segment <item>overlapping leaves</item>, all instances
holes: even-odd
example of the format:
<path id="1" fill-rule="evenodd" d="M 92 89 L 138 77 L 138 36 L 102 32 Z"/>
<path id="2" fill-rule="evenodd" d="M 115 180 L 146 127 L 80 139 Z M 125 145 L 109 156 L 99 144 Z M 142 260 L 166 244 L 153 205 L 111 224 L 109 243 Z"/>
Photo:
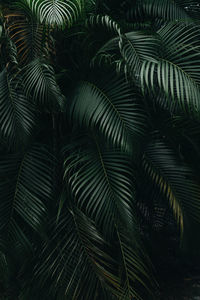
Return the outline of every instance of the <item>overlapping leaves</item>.
<path id="1" fill-rule="evenodd" d="M 89 80 L 80 82 L 76 87 L 72 95 L 72 98 L 70 106 L 72 121 L 91 129 L 94 128 L 98 130 L 115 145 L 125 148 L 128 146 L 127 141 L 129 138 L 135 136 L 140 137 L 144 134 L 145 120 L 146 118 L 145 113 L 137 101 L 137 95 L 125 80 L 123 77 L 117 77 L 115 73 L 100 80 L 94 78 Z"/>
<path id="2" fill-rule="evenodd" d="M 28 237 L 26 238 L 24 234 L 23 224 L 27 224 L 31 228 L 40 234 L 43 230 L 43 226 L 47 215 L 46 206 L 45 202 L 50 201 L 52 196 L 52 171 L 53 165 L 50 156 L 46 148 L 41 145 L 34 145 L 33 147 L 22 155 L 20 154 L 10 154 L 3 157 L 0 162 L 1 168 L 0 174 L 1 180 L 0 188 L 2 197 L 0 208 L 1 217 L 0 228 L 1 232 L 0 235 L 1 243 L 5 244 L 9 240 L 15 239 L 22 243 L 28 243 Z"/>
<path id="3" fill-rule="evenodd" d="M 9 145 L 13 145 L 19 143 L 19 141 L 26 143 L 27 139 L 31 136 L 35 121 L 34 111 L 32 105 L 28 101 L 22 91 L 20 84 L 15 77 L 11 76 L 11 71 L 10 73 L 6 67 L 0 74 L 0 131 L 2 137 L 8 140 Z"/>
<path id="4" fill-rule="evenodd" d="M 35 59 L 29 64 L 21 71 L 24 90 L 28 98 L 30 98 L 33 102 L 38 104 L 44 107 L 48 110 L 57 110 L 61 109 L 64 105 L 64 98 L 58 85 L 56 81 L 53 67 L 48 64 L 44 61 L 39 59 Z"/>
<path id="5" fill-rule="evenodd" d="M 170 147 L 170 146 L 158 140 L 154 143 L 151 143 L 148 147 L 145 153 L 143 161 L 143 166 L 146 172 L 150 178 L 160 189 L 160 190 L 169 202 L 170 205 L 173 209 L 174 215 L 180 227 L 181 231 L 185 230 L 184 229 L 184 217 L 187 216 L 197 221 L 199 217 L 200 209 L 200 190 L 195 178 L 195 174 L 191 168 L 182 162 L 180 163 L 175 153 Z"/>
<path id="6" fill-rule="evenodd" d="M 198 35 L 198 26 L 179 25 L 170 23 L 162 27 L 158 32 L 161 38 L 162 48 L 158 62 L 152 62 L 146 61 L 144 62 L 140 73 L 143 90 L 147 89 L 155 94 L 162 92 L 164 93 L 163 101 L 176 104 L 183 111 L 191 113 L 193 115 L 199 114 L 199 98 L 200 94 L 199 79 L 199 73 L 200 51 L 198 40 L 196 38 Z M 157 88 L 159 85 L 159 92 Z"/>

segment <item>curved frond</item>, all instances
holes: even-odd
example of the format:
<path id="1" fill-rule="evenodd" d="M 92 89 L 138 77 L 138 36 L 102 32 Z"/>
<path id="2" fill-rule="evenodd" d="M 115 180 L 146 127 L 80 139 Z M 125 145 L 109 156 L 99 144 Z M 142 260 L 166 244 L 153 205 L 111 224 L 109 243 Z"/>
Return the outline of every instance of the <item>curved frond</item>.
<path id="1" fill-rule="evenodd" d="M 158 34 L 161 39 L 162 45 L 160 53 L 160 57 L 169 61 L 173 64 L 180 68 L 186 75 L 199 84 L 200 82 L 200 69 L 199 65 L 200 59 L 200 51 L 199 30 L 199 26 L 191 25 L 177 24 L 169 23 L 164 26 L 159 30 L 158 29 Z"/>
<path id="2" fill-rule="evenodd" d="M 70 27 L 77 19 L 81 12 L 81 1 L 79 0 L 26 0 L 34 13 L 35 13 L 39 21 L 49 26 L 56 27 L 64 28 L 65 26 Z"/>
<path id="3" fill-rule="evenodd" d="M 6 17 L 7 22 L 7 26 L 6 26 L 8 34 L 12 41 L 15 45 L 17 49 L 17 53 L 19 60 L 21 64 L 29 63 L 32 60 L 43 55 L 47 56 L 48 52 L 52 52 L 52 44 L 50 40 L 50 34 L 49 29 L 42 24 L 38 23 L 36 16 L 32 12 L 28 5 L 27 1 L 23 2 L 19 2 L 17 9 L 19 11 L 11 11 Z"/>
<path id="4" fill-rule="evenodd" d="M 196 38 L 198 35 L 199 28 L 194 26 L 179 25 L 171 23 L 162 27 L 158 32 L 161 38 L 162 45 L 159 62 L 151 62 L 145 61 L 142 66 L 140 75 L 141 77 L 141 83 L 144 90 L 147 89 L 152 91 L 156 94 L 163 92 L 165 96 L 163 101 L 167 101 L 180 107 L 184 111 L 191 113 L 192 115 L 199 114 L 200 109 L 199 104 L 200 91 L 199 78 L 200 48 L 200 44 Z"/>
<path id="5" fill-rule="evenodd" d="M 158 0 L 141 0 L 143 1 L 138 1 L 134 4 L 132 8 L 129 9 L 127 16 L 129 20 L 134 20 L 142 17 L 145 15 L 155 19 L 156 18 L 160 18 L 164 21 L 188 21 L 192 21 L 185 8 L 187 5 L 186 3 L 184 7 L 184 1 L 178 0 L 173 1 L 163 0 L 162 1 Z"/>
<path id="6" fill-rule="evenodd" d="M 129 228 L 133 228 L 132 224 L 134 223 L 132 212 L 132 203 L 133 191 L 131 179 L 132 173 L 130 166 L 130 161 L 128 156 L 118 150 L 110 149 L 101 146 L 101 142 L 94 136 L 90 137 L 84 136 L 84 138 L 75 140 L 70 146 L 66 147 L 65 160 L 65 173 L 64 177 L 71 190 L 78 207 L 86 212 L 95 222 L 97 224 L 104 229 L 105 234 L 112 235 L 114 228 L 114 219 L 120 217 Z"/>
<path id="7" fill-rule="evenodd" d="M 62 108 L 64 104 L 64 98 L 57 83 L 56 84 L 54 69 L 50 65 L 39 59 L 36 59 L 22 69 L 21 74 L 22 72 L 22 79 L 24 87 L 24 91 L 28 97 L 32 99 L 34 103 L 39 104 L 50 110 L 55 109 Z"/>
<path id="8" fill-rule="evenodd" d="M 185 230 L 184 229 L 184 216 L 186 216 L 198 220 L 200 211 L 200 188 L 195 180 L 195 176 L 192 170 L 187 166 L 179 161 L 177 157 L 171 148 L 161 141 L 159 141 L 150 144 L 147 148 L 143 160 L 143 166 L 145 171 L 151 179 L 153 183 L 159 186 L 160 190 L 169 202 L 170 205 L 173 209 L 174 215 L 180 227 L 181 231 Z"/>
<path id="9" fill-rule="evenodd" d="M 150 290 L 148 286 L 152 284 L 156 287 L 156 284 L 152 274 L 151 274 L 148 263 L 149 263 L 146 256 L 144 260 L 144 254 L 142 254 L 142 245 L 135 245 L 132 241 L 128 235 L 126 229 L 125 231 L 122 225 L 116 228 L 117 232 L 117 236 L 121 255 L 121 260 L 122 284 L 123 288 L 122 293 L 120 300 L 132 299 L 133 298 L 140 300 L 144 299 L 140 294 L 135 286 L 139 284 L 140 288 L 150 294 L 151 294 Z M 148 279 L 148 285 L 146 282 Z"/>
<path id="10" fill-rule="evenodd" d="M 6 68 L 0 73 L 0 132 L 2 136 L 8 140 L 9 145 L 13 145 L 20 141 L 23 143 L 26 143 L 27 139 L 31 136 L 35 121 L 34 113 L 32 105 L 28 102 L 26 97 L 23 94 L 16 79 L 12 77 Z"/>
<path id="11" fill-rule="evenodd" d="M 41 145 L 35 145 L 23 155 L 17 154 L 12 154 L 2 157 L 0 164 L 0 190 L 2 198 L 0 205 L 0 213 L 1 217 L 0 222 L 0 242 L 5 248 L 9 241 L 15 241 L 24 246 L 29 244 L 31 236 L 32 235 L 26 236 L 26 232 L 28 228 L 31 228 L 39 234 L 43 234 L 44 226 L 47 215 L 46 206 L 47 200 L 50 201 L 52 196 L 52 162 L 49 154 L 46 148 Z M 24 226 L 25 223 L 28 227 Z"/>
<path id="12" fill-rule="evenodd" d="M 122 57 L 123 61 L 131 74 L 129 74 L 138 78 L 139 76 L 141 67 L 143 61 L 155 61 L 157 57 L 157 53 L 158 41 L 153 37 L 149 35 L 149 36 L 137 31 L 130 31 L 132 32 L 125 33 L 122 38 L 122 43 L 119 49 L 119 38 L 112 39 L 100 48 L 94 58 L 94 61 L 99 55 L 113 53 L 119 50 Z"/>
<path id="13" fill-rule="evenodd" d="M 182 109 L 183 112 L 187 112 L 193 115 L 199 113 L 199 105 L 200 89 L 198 84 L 185 72 L 179 66 L 174 64 L 173 62 L 162 59 L 158 63 L 150 62 L 144 62 L 141 71 L 141 82 L 143 90 L 151 90 L 156 94 L 158 85 L 160 89 L 159 94 L 162 90 L 165 96 L 162 101 L 166 101 L 169 105 L 174 105 Z"/>
<path id="14" fill-rule="evenodd" d="M 107 30 L 113 34 L 118 35 L 120 39 L 120 43 L 121 42 L 122 34 L 121 30 L 120 25 L 109 16 L 107 15 L 104 16 L 100 15 L 91 15 L 86 21 L 86 25 L 89 27 L 100 27 L 105 29 L 106 30 Z"/>
<path id="15" fill-rule="evenodd" d="M 46 213 L 45 202 L 49 199 L 50 201 L 52 194 L 52 170 L 50 160 L 50 156 L 47 150 L 41 145 L 35 145 L 21 157 L 20 155 L 15 155 L 11 154 L 5 157 L 3 157 L 0 163 L 1 167 L 0 175 L 1 177 L 1 191 L 2 199 L 0 207 L 1 220 L 0 223 L 1 234 L 8 235 L 12 235 L 13 222 L 18 222 L 18 215 L 32 228 L 40 233 L 46 217 Z"/>
<path id="16" fill-rule="evenodd" d="M 142 66 L 140 75 L 141 79 L 142 88 L 150 91 L 157 95 L 161 92 L 165 93 L 164 101 L 177 106 L 183 111 L 191 113 L 192 115 L 199 114 L 199 98 L 200 94 L 199 77 L 200 47 L 197 37 L 199 36 L 199 28 L 195 26 L 180 25 L 169 23 L 161 28 L 158 32 L 161 38 L 161 44 L 160 59 L 156 62 L 151 62 L 145 61 Z"/>
<path id="17" fill-rule="evenodd" d="M 144 135 L 146 120 L 145 113 L 137 102 L 137 95 L 128 84 L 123 77 L 118 77 L 114 72 L 113 76 L 104 76 L 103 79 L 83 81 L 79 83 L 73 92 L 71 103 L 71 116 L 74 124 L 76 122 L 81 125 L 84 125 L 90 129 L 94 128 L 98 130 L 115 145 L 125 148 L 128 146 L 127 140 L 131 139 L 137 143 L 137 139 Z"/>
<path id="18" fill-rule="evenodd" d="M 120 281 L 117 273 L 118 263 L 111 254 L 109 243 L 104 238 L 102 234 L 100 234 L 93 221 L 76 208 L 69 209 L 65 208 L 65 212 L 60 217 L 55 227 L 53 228 L 49 243 L 47 243 L 41 256 L 43 262 L 39 262 L 36 271 L 36 276 L 43 285 L 48 277 L 52 278 L 55 284 L 54 286 L 55 292 L 65 294 L 67 298 L 74 299 L 98 299 L 98 293 L 102 294 L 104 289 L 110 294 L 110 298 L 112 298 L 112 294 L 119 296 L 120 294 Z"/>

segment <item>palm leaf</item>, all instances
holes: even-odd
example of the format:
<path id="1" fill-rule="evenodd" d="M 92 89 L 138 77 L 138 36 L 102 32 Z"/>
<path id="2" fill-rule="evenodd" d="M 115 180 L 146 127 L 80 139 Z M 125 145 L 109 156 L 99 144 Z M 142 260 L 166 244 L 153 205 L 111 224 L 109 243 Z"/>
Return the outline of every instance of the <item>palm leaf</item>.
<path id="1" fill-rule="evenodd" d="M 50 242 L 46 244 L 42 255 L 41 257 L 43 262 L 38 264 L 35 275 L 40 279 L 42 285 L 45 284 L 46 278 L 52 277 L 54 284 L 54 290 L 59 294 L 64 294 L 71 299 L 97 299 L 98 293 L 101 293 L 103 289 L 107 290 L 111 298 L 113 293 L 118 296 L 120 292 L 119 278 L 117 276 L 117 263 L 109 252 L 109 245 L 98 231 L 93 222 L 79 210 L 75 208 L 71 210 L 65 209 L 65 211 L 60 217 L 55 228 L 54 227 L 50 238 Z"/>
<path id="2" fill-rule="evenodd" d="M 27 228 L 31 228 L 39 234 L 43 234 L 43 228 L 47 215 L 46 206 L 45 202 L 52 197 L 52 162 L 49 154 L 46 148 L 41 145 L 36 145 L 22 155 L 18 154 L 12 154 L 2 157 L 0 164 L 1 165 L 0 172 L 1 181 L 0 186 L 2 198 L 0 205 L 0 235 L 1 245 L 5 246 L 11 241 L 19 243 L 23 245 L 30 245 L 29 239 L 26 235 Z M 27 224 L 26 230 L 24 230 L 24 224 Z"/>
<path id="3" fill-rule="evenodd" d="M 20 88 L 20 84 L 18 83 L 16 79 L 11 76 L 9 71 L 5 68 L 0 74 L 0 130 L 2 137 L 7 139 L 10 146 L 19 142 L 26 143 L 28 138 L 32 135 L 32 130 L 34 126 L 34 114 L 33 107 L 27 100 L 25 96 Z"/>
<path id="4" fill-rule="evenodd" d="M 29 64 L 24 67 L 21 71 L 22 75 L 22 79 L 24 87 L 24 91 L 26 94 L 33 102 L 43 106 L 48 109 L 52 110 L 53 109 L 58 109 L 63 107 L 64 103 L 64 97 L 61 92 L 59 87 L 55 79 L 55 74 L 53 68 L 48 64 L 46 62 L 39 59 L 36 59 Z"/>
<path id="5" fill-rule="evenodd" d="M 120 261 L 120 267 L 123 271 L 121 276 L 127 279 L 121 281 L 121 295 L 119 299 L 127 299 L 138 293 L 134 282 L 138 282 L 146 288 L 144 277 L 148 280 L 151 281 L 143 262 L 144 259 L 142 246 L 137 230 L 137 224 L 133 206 L 134 192 L 132 177 L 132 172 L 129 159 L 126 155 L 116 150 L 102 148 L 101 144 L 96 137 L 93 137 L 94 141 L 92 143 L 88 138 L 83 140 L 84 144 L 80 146 L 79 144 L 74 142 L 74 147 L 70 147 L 66 148 L 68 155 L 65 160 L 65 178 L 69 186 L 74 198 L 73 202 L 91 218 L 109 240 L 112 238 L 115 231 L 124 236 L 119 239 L 120 260 L 124 255 L 128 256 Z M 130 242 L 129 246 L 122 245 L 123 237 Z M 121 222 L 124 231 L 118 228 Z"/>
<path id="6" fill-rule="evenodd" d="M 162 100 L 167 102 L 170 104 L 174 104 L 179 107 L 183 111 L 195 115 L 199 113 L 199 98 L 200 94 L 199 81 L 199 69 L 198 64 L 200 60 L 199 43 L 195 40 L 198 33 L 198 28 L 184 25 L 168 24 L 159 30 L 158 33 L 161 37 L 163 47 L 162 48 L 162 56 L 157 63 L 145 61 L 141 69 L 141 83 L 143 89 L 153 90 L 155 94 L 162 92 L 166 95 Z M 157 85 L 160 90 L 158 93 Z"/>
<path id="7" fill-rule="evenodd" d="M 9 36 L 15 45 L 16 45 L 18 57 L 21 64 L 28 63 L 35 58 L 48 55 L 48 52 L 52 52 L 53 50 L 52 44 L 50 40 L 50 33 L 48 29 L 43 24 L 39 24 L 36 17 L 32 12 L 26 0 L 25 2 L 20 2 L 13 12 L 12 11 L 6 15 L 7 25 L 7 31 Z"/>
<path id="8" fill-rule="evenodd" d="M 143 244 L 140 244 L 140 249 L 137 244 L 134 244 L 123 227 L 119 226 L 117 229 L 117 238 L 118 238 L 121 255 L 121 262 L 122 280 L 123 292 L 119 300 L 133 299 L 131 298 L 140 300 L 144 299 L 138 290 L 137 284 L 140 283 L 140 288 L 145 290 L 150 295 L 151 293 L 149 287 L 148 289 L 148 285 L 153 283 L 155 286 L 153 275 L 149 273 L 148 262 L 147 256 L 145 259 L 142 253 Z M 146 284 L 147 279 L 148 280 L 148 284 Z"/>
<path id="9" fill-rule="evenodd" d="M 145 113 L 137 102 L 137 95 L 126 82 L 123 77 L 116 77 L 115 73 L 111 76 L 105 76 L 101 79 L 84 81 L 80 82 L 75 89 L 72 96 L 70 112 L 73 123 L 83 125 L 90 129 L 94 128 L 98 130 L 110 141 L 115 145 L 121 146 L 123 148 L 128 147 L 127 140 L 134 138 L 135 142 L 137 143 L 138 138 L 142 137 L 145 130 L 144 126 L 146 117 Z M 130 148 L 131 145 L 131 139 L 129 145 Z M 98 77 L 102 77 L 100 73 Z"/>
<path id="10" fill-rule="evenodd" d="M 185 6 L 186 8 L 189 1 L 181 1 L 183 0 L 174 1 L 162 0 L 164 1 L 154 0 L 145 0 L 141 1 L 137 1 L 135 5 L 130 8 L 128 12 L 127 17 L 129 20 L 134 20 L 145 16 L 149 16 L 149 17 L 154 19 L 159 18 L 163 20 L 164 21 L 178 21 L 176 20 L 183 21 L 190 21 L 191 23 L 191 19 L 187 12 L 185 8 Z"/>
<path id="11" fill-rule="evenodd" d="M 143 60 L 144 61 L 155 61 L 157 57 L 157 51 L 158 41 L 150 35 L 149 36 L 137 31 L 130 31 L 132 32 L 125 33 L 122 37 L 122 42 L 119 48 L 119 38 L 115 38 L 110 40 L 104 45 L 100 48 L 94 58 L 94 60 L 99 56 L 103 54 L 107 54 L 115 52 L 119 50 L 122 57 L 123 61 L 128 69 L 132 76 L 136 76 L 138 79 Z"/>
<path id="12" fill-rule="evenodd" d="M 65 26 L 69 27 L 76 21 L 79 16 L 80 15 L 82 6 L 81 5 L 81 1 L 77 0 L 38 0 L 40 1 L 32 0 L 28 0 L 28 3 L 31 9 L 36 15 L 38 19 L 40 22 L 52 27 L 57 27 L 64 28 Z"/>
<path id="13" fill-rule="evenodd" d="M 91 138 L 83 135 L 82 139 L 76 137 L 75 141 L 72 142 L 71 146 L 66 147 L 65 160 L 65 179 L 69 185 L 78 207 L 86 212 L 100 227 L 104 228 L 105 233 L 112 235 L 114 228 L 114 220 L 112 216 L 120 217 L 131 229 L 133 222 L 131 210 L 133 193 L 132 186 L 130 179 L 132 172 L 129 167 L 130 163 L 128 156 L 118 150 L 103 148 L 100 141 L 94 136 Z"/>
<path id="14" fill-rule="evenodd" d="M 159 186 L 160 190 L 169 202 L 169 203 L 173 210 L 176 219 L 182 232 L 184 229 L 184 217 L 187 216 L 197 221 L 199 220 L 200 198 L 200 192 L 198 184 L 196 183 L 195 176 L 192 170 L 186 165 L 180 162 L 175 154 L 171 148 L 162 141 L 156 141 L 155 143 L 151 143 L 148 147 L 145 153 L 143 162 L 143 166 L 145 171 L 154 183 Z"/>

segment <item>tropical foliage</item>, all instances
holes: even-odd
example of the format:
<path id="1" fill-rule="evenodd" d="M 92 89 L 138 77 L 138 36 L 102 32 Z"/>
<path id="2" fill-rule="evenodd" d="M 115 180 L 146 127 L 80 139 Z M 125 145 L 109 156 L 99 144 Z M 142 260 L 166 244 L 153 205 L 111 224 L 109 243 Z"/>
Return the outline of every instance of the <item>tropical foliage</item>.
<path id="1" fill-rule="evenodd" d="M 200 144 L 199 136 L 200 128 L 200 13 L 198 1 L 187 0 L 163 1 L 155 0 L 132 1 L 102 0 L 18 0 L 1 3 L 0 43 L 1 47 L 0 69 L 0 194 L 0 300 L 17 299 L 21 300 L 42 299 L 62 300 L 66 299 L 99 300 L 158 299 L 158 279 L 154 257 L 159 242 L 155 237 L 158 231 L 166 238 L 175 234 L 183 251 L 189 251 L 191 235 L 196 242 L 195 230 L 199 227 L 200 209 L 199 162 Z"/>

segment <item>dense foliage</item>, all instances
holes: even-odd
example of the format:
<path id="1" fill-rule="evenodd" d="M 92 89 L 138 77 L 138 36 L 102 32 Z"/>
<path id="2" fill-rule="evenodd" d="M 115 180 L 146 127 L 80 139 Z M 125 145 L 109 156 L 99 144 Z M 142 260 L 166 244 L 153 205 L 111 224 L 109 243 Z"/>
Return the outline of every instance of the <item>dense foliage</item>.
<path id="1" fill-rule="evenodd" d="M 157 253 L 161 246 L 158 231 L 165 244 L 162 250 L 163 257 L 172 237 L 178 241 L 182 253 L 198 254 L 198 235 L 200 211 L 199 163 L 200 159 L 200 13 L 198 1 L 188 0 L 131 0 L 19 0 L 1 2 L 0 45 L 1 49 L 0 70 L 0 220 L 0 300 L 64 299 L 99 300 L 158 299 Z"/>

